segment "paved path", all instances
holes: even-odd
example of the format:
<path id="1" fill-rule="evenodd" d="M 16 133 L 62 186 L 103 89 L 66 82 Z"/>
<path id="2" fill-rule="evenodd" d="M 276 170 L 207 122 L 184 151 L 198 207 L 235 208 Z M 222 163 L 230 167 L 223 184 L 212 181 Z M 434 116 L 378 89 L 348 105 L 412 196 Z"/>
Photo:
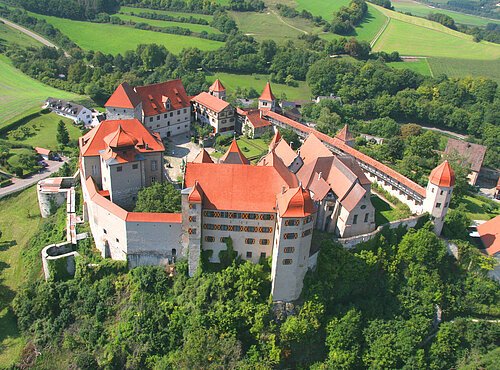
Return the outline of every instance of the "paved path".
<path id="1" fill-rule="evenodd" d="M 0 188 L 0 199 L 6 196 L 23 190 L 35 184 L 39 181 L 48 177 L 53 173 L 60 169 L 60 168 L 67 160 L 66 158 L 63 162 L 49 160 L 45 161 L 50 165 L 41 172 L 24 179 L 12 178 L 13 184 L 3 188 Z"/>
<path id="2" fill-rule="evenodd" d="M 43 37 L 24 27 L 3 18 L 0 18 L 0 22 L 1 21 L 10 27 L 11 27 L 20 31 L 36 40 L 41 43 L 47 46 L 59 49 L 59 47 L 54 44 L 50 41 Z M 65 56 L 69 58 L 69 54 L 65 52 Z"/>

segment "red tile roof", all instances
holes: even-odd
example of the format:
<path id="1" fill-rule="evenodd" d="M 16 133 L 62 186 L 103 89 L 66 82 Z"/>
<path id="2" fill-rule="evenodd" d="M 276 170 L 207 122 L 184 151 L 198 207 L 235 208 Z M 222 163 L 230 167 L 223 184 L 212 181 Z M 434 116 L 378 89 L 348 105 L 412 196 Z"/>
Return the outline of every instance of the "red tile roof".
<path id="1" fill-rule="evenodd" d="M 450 155 L 456 154 L 461 157 L 462 157 L 465 162 L 470 165 L 471 170 L 476 172 L 480 172 L 487 148 L 484 146 L 450 138 L 447 143 L 445 154 Z"/>
<path id="2" fill-rule="evenodd" d="M 39 147 L 36 147 L 34 148 L 37 154 L 42 155 L 46 155 L 48 156 L 51 152 L 51 150 Z"/>
<path id="3" fill-rule="evenodd" d="M 174 223 L 182 223 L 182 214 L 178 213 L 155 213 L 133 212 L 128 212 L 100 194 L 100 193 L 93 179 L 89 176 L 85 182 L 90 199 L 98 205 L 122 220 L 130 222 Z"/>
<path id="4" fill-rule="evenodd" d="M 226 152 L 220 159 L 220 163 L 231 164 L 243 164 L 247 165 L 250 163 L 248 159 L 244 156 L 239 147 L 235 139 L 234 138 L 230 146 Z"/>
<path id="5" fill-rule="evenodd" d="M 256 128 L 266 127 L 271 126 L 271 123 L 267 120 L 261 118 L 261 115 L 260 110 L 256 109 L 257 110 L 248 111 L 246 115 L 248 120 L 253 127 Z"/>
<path id="6" fill-rule="evenodd" d="M 104 138 L 104 142 L 108 144 L 109 147 L 114 148 L 131 147 L 135 146 L 139 141 L 134 137 L 125 131 L 120 124 L 117 129 L 113 132 L 108 135 Z"/>
<path id="7" fill-rule="evenodd" d="M 488 254 L 492 256 L 500 252 L 500 216 L 496 216 L 496 217 L 476 227 L 481 239 L 481 240 L 485 247 Z"/>
<path id="8" fill-rule="evenodd" d="M 170 111 L 190 107 L 190 100 L 180 79 L 144 86 L 134 88 L 141 99 L 143 111 L 145 116 L 151 116 L 156 115 Z M 170 109 L 166 109 L 165 104 L 167 97 L 170 102 Z"/>
<path id="9" fill-rule="evenodd" d="M 217 92 L 221 92 L 225 91 L 225 88 L 219 79 L 216 79 L 212 85 L 210 86 L 209 91 Z"/>
<path id="10" fill-rule="evenodd" d="M 270 144 L 269 145 L 269 150 L 275 149 L 274 148 L 281 139 L 281 135 L 279 131 L 280 130 L 276 128 L 276 131 L 274 136 Z"/>
<path id="11" fill-rule="evenodd" d="M 429 181 L 433 184 L 439 186 L 450 187 L 454 186 L 455 182 L 455 175 L 453 170 L 451 166 L 447 160 L 446 160 L 431 171 L 431 173 L 429 177 Z"/>
<path id="12" fill-rule="evenodd" d="M 199 185 L 198 181 L 195 181 L 191 191 L 188 196 L 188 201 L 194 203 L 202 203 L 202 191 Z"/>
<path id="13" fill-rule="evenodd" d="M 267 82 L 265 87 L 260 97 L 259 96 L 259 100 L 272 101 L 276 100 L 272 92 L 271 87 L 269 82 Z"/>
<path id="14" fill-rule="evenodd" d="M 347 142 L 353 140 L 353 137 L 350 131 L 349 130 L 347 123 L 337 134 L 335 137 L 343 141 L 343 142 Z"/>
<path id="15" fill-rule="evenodd" d="M 283 162 L 287 167 L 291 164 L 292 164 L 295 159 L 297 155 L 284 139 L 281 139 L 278 143 L 274 148 L 274 151 L 276 154 Z"/>
<path id="16" fill-rule="evenodd" d="M 269 166 L 274 167 L 277 172 L 279 173 L 282 178 L 286 180 L 287 183 L 292 184 L 298 183 L 296 176 L 290 171 L 289 171 L 287 167 L 279 157 L 274 150 L 272 151 L 262 158 L 258 164 L 260 166 Z"/>
<path id="17" fill-rule="evenodd" d="M 203 147 L 202 149 L 198 154 L 193 161 L 195 163 L 214 163 L 212 159 L 208 153 Z"/>
<path id="18" fill-rule="evenodd" d="M 105 107 L 112 107 L 134 109 L 141 101 L 139 96 L 127 82 L 124 82 L 119 85 L 105 104 Z"/>
<path id="19" fill-rule="evenodd" d="M 283 178 L 274 166 L 260 166 L 233 164 L 187 163 L 185 177 L 185 187 L 192 187 L 197 180 L 203 194 L 203 208 L 223 210 L 230 210 L 248 212 L 276 212 L 276 195 L 280 193 L 285 189 L 298 186 L 298 182 L 292 178 Z"/>
<path id="20" fill-rule="evenodd" d="M 122 130 L 126 132 L 130 136 L 136 139 L 137 141 L 135 148 L 138 152 L 147 153 L 161 151 L 163 152 L 165 149 L 159 135 L 148 130 L 141 122 L 136 119 L 128 119 L 126 120 L 106 120 L 83 136 L 79 138 L 80 154 L 82 156 L 96 156 L 100 155 L 100 151 L 108 149 L 108 145 L 105 140 L 111 134 L 116 133 L 117 129 L 121 126 Z"/>
<path id="21" fill-rule="evenodd" d="M 217 113 L 222 111 L 231 105 L 229 103 L 210 94 L 206 92 L 202 92 L 190 100 L 208 108 L 209 109 Z"/>
<path id="22" fill-rule="evenodd" d="M 285 218 L 296 217 L 306 217 L 316 212 L 313 202 L 310 197 L 309 191 L 305 190 L 301 187 L 293 188 L 287 190 L 283 193 L 279 193 L 277 197 L 277 205 L 280 216 Z"/>
<path id="23" fill-rule="evenodd" d="M 354 157 L 360 161 L 365 163 L 383 172 L 397 181 L 423 197 L 425 197 L 425 188 L 422 187 L 396 171 L 389 167 L 362 153 L 353 148 L 352 148 L 337 138 L 333 138 L 307 126 L 301 124 L 277 113 L 269 110 L 264 112 L 266 116 L 277 120 L 305 133 L 313 134 L 322 141 L 325 142 Z"/>

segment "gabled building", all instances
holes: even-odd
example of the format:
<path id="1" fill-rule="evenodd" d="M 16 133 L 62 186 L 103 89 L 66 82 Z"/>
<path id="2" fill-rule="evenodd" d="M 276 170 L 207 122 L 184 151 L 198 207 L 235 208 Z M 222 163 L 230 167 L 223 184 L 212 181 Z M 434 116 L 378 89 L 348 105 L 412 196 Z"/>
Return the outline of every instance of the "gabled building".
<path id="1" fill-rule="evenodd" d="M 482 167 L 487 148 L 485 146 L 451 138 L 449 138 L 444 152 L 447 157 L 458 160 L 463 165 L 469 168 L 470 172 L 468 176 L 469 182 L 471 185 L 475 185 Z"/>
<path id="2" fill-rule="evenodd" d="M 194 117 L 194 119 L 204 125 L 210 125 L 214 134 L 233 134 L 235 130 L 236 118 L 235 113 L 235 109 L 227 102 L 210 93 L 202 92 L 191 99 Z"/>
<path id="3" fill-rule="evenodd" d="M 245 118 L 242 125 L 242 133 L 246 136 L 253 139 L 261 137 L 264 134 L 272 129 L 272 126 L 270 122 L 262 118 L 262 114 L 260 110 L 253 109 L 255 110 L 243 111 Z"/>
<path id="4" fill-rule="evenodd" d="M 160 83 L 133 88 L 125 82 L 119 85 L 106 103 L 107 116 L 109 120 L 126 119 L 137 119 L 143 123 L 145 127 L 159 133 L 162 138 L 165 138 L 182 134 L 190 133 L 191 111 L 190 100 L 185 90 L 181 80 L 177 79 Z"/>
<path id="5" fill-rule="evenodd" d="M 492 219 L 477 226 L 477 230 L 480 237 L 481 241 L 485 248 L 486 253 L 491 256 L 500 256 L 500 216 L 496 216 L 496 217 Z"/>
<path id="6" fill-rule="evenodd" d="M 45 103 L 43 107 L 50 110 L 55 113 L 63 117 L 68 118 L 72 120 L 77 124 L 82 124 L 85 126 L 90 126 L 92 122 L 92 111 L 82 105 L 74 103 L 69 101 L 58 99 L 52 98 L 48 98 Z"/>

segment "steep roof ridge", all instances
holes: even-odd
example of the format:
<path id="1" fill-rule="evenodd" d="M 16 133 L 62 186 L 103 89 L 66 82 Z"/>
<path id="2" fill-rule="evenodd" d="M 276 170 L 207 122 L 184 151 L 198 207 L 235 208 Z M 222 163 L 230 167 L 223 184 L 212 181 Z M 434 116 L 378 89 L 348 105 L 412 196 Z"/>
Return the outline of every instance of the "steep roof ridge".
<path id="1" fill-rule="evenodd" d="M 212 85 L 210 86 L 209 91 L 220 92 L 227 90 L 225 88 L 219 79 L 216 79 Z"/>
<path id="2" fill-rule="evenodd" d="M 105 107 L 109 107 L 130 108 L 128 109 L 135 108 L 141 101 L 139 96 L 134 90 L 127 82 L 123 82 L 118 86 L 110 97 L 105 104 Z"/>
<path id="3" fill-rule="evenodd" d="M 193 161 L 195 163 L 214 163 L 211 157 L 208 153 L 203 147 L 202 149 L 197 155 Z"/>
<path id="4" fill-rule="evenodd" d="M 268 81 L 265 86 L 263 91 L 260 97 L 259 96 L 259 100 L 272 101 L 276 100 L 276 99 L 272 92 L 271 86 L 269 81 Z"/>
<path id="5" fill-rule="evenodd" d="M 432 170 L 429 176 L 429 181 L 433 184 L 439 186 L 452 187 L 455 183 L 455 174 L 451 166 L 447 160 L 442 162 L 442 163 Z"/>
<path id="6" fill-rule="evenodd" d="M 250 163 L 249 161 L 244 155 L 241 151 L 237 143 L 236 139 L 233 138 L 233 139 L 230 146 L 226 152 L 220 159 L 220 163 L 242 164 L 248 165 Z M 236 163 L 233 162 L 236 161 Z"/>

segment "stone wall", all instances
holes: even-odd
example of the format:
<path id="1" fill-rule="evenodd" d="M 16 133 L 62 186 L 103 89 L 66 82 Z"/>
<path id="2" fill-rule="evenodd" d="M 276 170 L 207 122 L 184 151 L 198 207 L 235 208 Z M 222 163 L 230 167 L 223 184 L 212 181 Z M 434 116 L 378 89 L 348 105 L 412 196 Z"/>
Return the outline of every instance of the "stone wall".
<path id="1" fill-rule="evenodd" d="M 420 219 L 426 215 L 419 215 L 408 218 L 400 220 L 390 222 L 380 226 L 372 232 L 360 235 L 347 238 L 334 238 L 335 241 L 343 245 L 344 247 L 349 249 L 360 243 L 369 241 L 375 237 L 381 232 L 383 228 L 387 226 L 391 229 L 395 229 L 400 226 L 404 226 L 410 228 L 415 227 Z"/>
<path id="2" fill-rule="evenodd" d="M 72 250 L 72 243 L 68 242 L 63 242 L 63 243 L 47 245 L 41 252 L 42 258 L 42 262 L 45 279 L 46 281 L 50 278 L 62 278 L 62 275 L 74 276 L 75 272 L 75 256 L 79 256 L 78 252 Z"/>

